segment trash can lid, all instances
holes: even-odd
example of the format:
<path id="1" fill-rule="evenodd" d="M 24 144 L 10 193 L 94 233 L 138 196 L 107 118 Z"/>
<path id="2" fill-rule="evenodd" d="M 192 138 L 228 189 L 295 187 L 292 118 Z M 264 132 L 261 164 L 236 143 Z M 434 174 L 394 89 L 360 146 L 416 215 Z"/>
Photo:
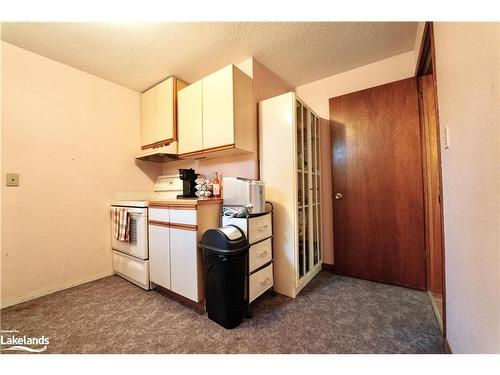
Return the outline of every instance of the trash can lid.
<path id="1" fill-rule="evenodd" d="M 226 254 L 230 253 L 235 255 L 241 252 L 248 251 L 249 245 L 247 238 L 241 229 L 234 225 L 229 225 L 224 227 L 215 229 L 210 229 L 205 232 L 199 244 L 202 249 L 215 253 Z"/>
<path id="2" fill-rule="evenodd" d="M 239 239 L 244 236 L 243 232 L 237 227 L 233 225 L 229 225 L 224 227 L 219 228 L 219 230 L 223 232 L 229 240 L 235 240 Z"/>

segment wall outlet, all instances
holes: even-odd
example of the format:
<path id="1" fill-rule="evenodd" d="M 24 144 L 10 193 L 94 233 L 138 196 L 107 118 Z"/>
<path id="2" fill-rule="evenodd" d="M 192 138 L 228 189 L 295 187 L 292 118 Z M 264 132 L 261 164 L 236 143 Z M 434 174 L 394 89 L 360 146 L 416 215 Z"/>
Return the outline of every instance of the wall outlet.
<path id="1" fill-rule="evenodd" d="M 15 186 L 15 187 L 19 186 L 19 174 L 17 173 L 7 173 L 6 176 L 6 186 Z"/>

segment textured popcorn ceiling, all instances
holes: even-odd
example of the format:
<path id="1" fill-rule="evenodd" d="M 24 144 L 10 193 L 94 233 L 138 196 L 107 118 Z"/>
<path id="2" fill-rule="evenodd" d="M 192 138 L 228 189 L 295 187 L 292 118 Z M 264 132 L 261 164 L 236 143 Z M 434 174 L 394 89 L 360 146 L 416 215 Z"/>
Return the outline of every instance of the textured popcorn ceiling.
<path id="1" fill-rule="evenodd" d="M 175 75 L 188 82 L 192 82 L 230 63 L 237 63 L 252 55 L 294 87 L 412 50 L 416 33 L 417 22 L 354 22 L 350 23 L 334 22 L 294 22 L 276 23 L 272 22 L 188 23 L 37 23 L 30 22 L 5 23 L 1 27 L 2 39 L 7 42 L 141 92 L 169 75 Z"/>

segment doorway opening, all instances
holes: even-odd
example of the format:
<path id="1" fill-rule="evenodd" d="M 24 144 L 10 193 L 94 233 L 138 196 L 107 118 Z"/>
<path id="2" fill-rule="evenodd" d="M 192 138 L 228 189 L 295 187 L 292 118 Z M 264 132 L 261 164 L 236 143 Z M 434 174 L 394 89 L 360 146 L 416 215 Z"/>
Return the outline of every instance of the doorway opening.
<path id="1" fill-rule="evenodd" d="M 439 324 L 445 337 L 445 300 L 443 214 L 442 199 L 442 188 L 439 125 L 436 80 L 433 26 L 430 21 L 425 24 L 417 68 L 417 82 L 421 131 L 423 176 L 424 188 L 425 237 L 426 259 L 426 287 Z"/>
<path id="2" fill-rule="evenodd" d="M 433 32 L 432 23 L 425 23 L 416 75 L 412 77 L 329 99 L 332 152 L 334 259 L 335 273 L 352 277 L 427 291 L 442 334 L 446 338 L 443 219 L 440 144 Z"/>

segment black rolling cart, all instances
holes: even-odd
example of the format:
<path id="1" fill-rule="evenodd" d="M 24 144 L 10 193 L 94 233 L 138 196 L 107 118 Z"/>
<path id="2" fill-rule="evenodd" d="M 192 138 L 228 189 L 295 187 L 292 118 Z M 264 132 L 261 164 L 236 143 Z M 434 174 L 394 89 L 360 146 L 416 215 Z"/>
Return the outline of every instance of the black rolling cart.
<path id="1" fill-rule="evenodd" d="M 245 292 L 245 296 L 247 303 L 247 318 L 251 318 L 251 303 L 265 293 L 269 291 L 274 295 L 274 278 L 273 269 L 274 265 L 273 242 L 273 207 L 272 203 L 266 201 L 266 208 L 265 212 L 254 214 L 250 214 L 246 209 L 244 215 L 239 215 L 236 217 L 225 215 L 225 212 L 230 211 L 234 212 L 244 209 L 244 206 L 233 206 L 223 205 L 221 208 L 221 226 L 234 225 L 241 229 L 247 238 L 250 245 L 248 256 Z"/>

